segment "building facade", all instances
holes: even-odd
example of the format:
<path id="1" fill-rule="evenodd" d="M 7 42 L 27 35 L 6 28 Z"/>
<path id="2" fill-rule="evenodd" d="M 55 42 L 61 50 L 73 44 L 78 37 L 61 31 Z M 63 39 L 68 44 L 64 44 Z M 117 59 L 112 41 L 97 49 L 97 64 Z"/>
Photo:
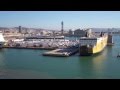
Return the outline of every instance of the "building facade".
<path id="1" fill-rule="evenodd" d="M 78 29 L 74 31 L 74 36 L 80 37 L 84 37 L 86 33 L 86 31 L 84 30 Z"/>
<path id="2" fill-rule="evenodd" d="M 90 29 L 84 29 L 86 30 L 80 29 L 76 29 L 74 32 L 74 36 L 81 37 L 85 37 L 87 32 L 88 34 L 89 32 L 90 37 L 92 34 L 92 30 Z"/>
<path id="3" fill-rule="evenodd" d="M 74 32 L 70 29 L 68 33 L 70 35 L 68 36 L 73 36 L 74 34 Z"/>

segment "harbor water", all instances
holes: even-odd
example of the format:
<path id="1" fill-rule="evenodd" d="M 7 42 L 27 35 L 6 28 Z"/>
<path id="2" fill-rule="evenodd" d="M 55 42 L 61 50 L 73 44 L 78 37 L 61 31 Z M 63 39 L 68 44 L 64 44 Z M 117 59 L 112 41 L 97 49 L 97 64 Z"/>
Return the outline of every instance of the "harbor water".
<path id="1" fill-rule="evenodd" d="M 120 54 L 120 36 L 118 35 L 114 36 L 113 35 L 114 46 L 108 46 L 100 53 L 96 55 L 82 57 L 78 54 L 68 57 L 56 57 L 42 56 L 42 53 L 46 52 L 48 50 L 43 50 L 17 49 L 1 49 L 0 52 L 0 79 L 120 79 L 120 56 L 118 59 L 117 56 L 119 52 Z"/>

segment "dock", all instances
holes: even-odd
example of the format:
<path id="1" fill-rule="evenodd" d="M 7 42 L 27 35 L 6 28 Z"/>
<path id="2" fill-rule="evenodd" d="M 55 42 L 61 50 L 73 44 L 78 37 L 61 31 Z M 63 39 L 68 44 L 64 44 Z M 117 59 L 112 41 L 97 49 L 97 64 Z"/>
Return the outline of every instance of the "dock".
<path id="1" fill-rule="evenodd" d="M 114 45 L 113 40 L 113 38 L 111 34 L 108 34 L 108 37 L 107 46 L 113 46 Z"/>
<path id="2" fill-rule="evenodd" d="M 43 53 L 43 56 L 50 56 L 63 57 L 67 57 L 72 55 L 78 52 L 80 50 L 77 48 L 65 48 L 61 49 L 58 49 L 50 51 Z"/>

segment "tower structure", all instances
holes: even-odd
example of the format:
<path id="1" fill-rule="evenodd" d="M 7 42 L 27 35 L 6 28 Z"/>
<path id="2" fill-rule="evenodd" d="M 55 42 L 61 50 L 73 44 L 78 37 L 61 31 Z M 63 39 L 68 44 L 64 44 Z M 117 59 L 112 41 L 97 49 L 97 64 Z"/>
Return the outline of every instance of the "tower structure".
<path id="1" fill-rule="evenodd" d="M 61 34 L 63 35 L 64 30 L 63 29 L 64 24 L 62 20 L 61 25 Z"/>
<path id="2" fill-rule="evenodd" d="M 19 33 L 23 32 L 22 31 L 22 27 L 20 25 L 19 27 Z"/>

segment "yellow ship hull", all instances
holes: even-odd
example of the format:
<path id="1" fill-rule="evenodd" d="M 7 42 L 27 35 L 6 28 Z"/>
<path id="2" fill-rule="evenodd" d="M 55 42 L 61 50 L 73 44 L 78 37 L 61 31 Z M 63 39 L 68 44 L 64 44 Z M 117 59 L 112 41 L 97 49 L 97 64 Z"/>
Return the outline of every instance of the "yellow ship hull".
<path id="1" fill-rule="evenodd" d="M 107 35 L 100 38 L 102 39 L 100 41 L 96 43 L 97 44 L 93 46 L 83 45 L 85 46 L 80 46 L 80 55 L 83 56 L 92 55 L 100 52 L 105 48 L 107 44 L 108 36 Z"/>
<path id="2" fill-rule="evenodd" d="M 100 52 L 106 47 L 108 38 L 107 36 L 103 36 L 105 37 L 101 37 L 104 39 L 100 42 L 99 42 L 94 46 L 92 52 L 93 50 L 93 55 L 95 53 L 99 53 Z"/>

